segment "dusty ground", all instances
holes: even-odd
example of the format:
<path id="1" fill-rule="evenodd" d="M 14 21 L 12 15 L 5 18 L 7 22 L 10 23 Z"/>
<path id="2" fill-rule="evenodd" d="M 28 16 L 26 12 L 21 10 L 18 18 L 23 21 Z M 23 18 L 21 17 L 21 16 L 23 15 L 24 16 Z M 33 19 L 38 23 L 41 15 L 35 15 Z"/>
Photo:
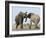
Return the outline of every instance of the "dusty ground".
<path id="1" fill-rule="evenodd" d="M 38 24 L 36 29 L 36 25 L 34 25 L 24 24 L 23 26 L 23 30 L 34 30 L 38 29 L 36 30 L 40 29 L 40 24 L 39 26 Z M 16 27 L 15 23 L 12 27 L 12 29 L 13 31 L 18 30 L 22 30 L 21 28 L 21 24 L 20 26 L 19 24 L 17 30 Z"/>

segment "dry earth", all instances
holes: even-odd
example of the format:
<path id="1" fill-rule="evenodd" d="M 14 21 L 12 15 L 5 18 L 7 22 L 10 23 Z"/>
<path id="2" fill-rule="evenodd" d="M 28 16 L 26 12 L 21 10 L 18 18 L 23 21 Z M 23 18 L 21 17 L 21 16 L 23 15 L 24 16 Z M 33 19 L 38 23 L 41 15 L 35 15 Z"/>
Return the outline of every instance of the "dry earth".
<path id="1" fill-rule="evenodd" d="M 38 24 L 36 29 L 36 25 L 34 25 L 24 24 L 23 26 L 23 30 L 34 30 L 38 29 L 36 30 L 40 29 L 40 24 L 39 26 Z M 13 31 L 18 30 L 22 30 L 21 28 L 21 24 L 20 26 L 19 24 L 17 30 L 16 27 L 15 23 L 12 27 L 12 29 Z"/>

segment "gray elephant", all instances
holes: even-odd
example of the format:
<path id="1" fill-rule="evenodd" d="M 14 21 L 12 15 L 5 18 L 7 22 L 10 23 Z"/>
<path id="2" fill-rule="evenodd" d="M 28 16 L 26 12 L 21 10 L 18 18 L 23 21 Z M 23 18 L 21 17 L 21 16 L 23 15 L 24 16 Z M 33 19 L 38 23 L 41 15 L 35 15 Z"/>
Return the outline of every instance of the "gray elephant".
<path id="1" fill-rule="evenodd" d="M 21 28 L 23 28 L 23 22 L 24 18 L 26 18 L 25 23 L 27 19 L 27 12 L 25 13 L 21 12 L 17 15 L 16 16 L 15 20 L 16 24 L 16 29 L 20 23 L 21 24 Z"/>
<path id="2" fill-rule="evenodd" d="M 37 15 L 33 13 L 29 13 L 27 17 L 27 18 L 31 19 L 30 25 L 31 24 L 32 26 L 32 22 L 35 23 L 36 27 L 37 27 L 38 22 L 39 24 L 40 19 L 41 18 Z"/>

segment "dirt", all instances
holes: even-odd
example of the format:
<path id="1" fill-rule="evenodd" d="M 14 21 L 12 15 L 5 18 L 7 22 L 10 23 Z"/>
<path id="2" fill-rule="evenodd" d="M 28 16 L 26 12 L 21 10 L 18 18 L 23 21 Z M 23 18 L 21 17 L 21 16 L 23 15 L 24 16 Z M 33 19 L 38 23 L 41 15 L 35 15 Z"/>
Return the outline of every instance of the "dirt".
<path id="1" fill-rule="evenodd" d="M 18 25 L 17 29 L 15 24 L 14 26 L 13 24 L 12 29 L 13 31 L 16 30 L 34 30 L 38 29 L 36 30 L 40 29 L 40 24 L 39 26 L 38 24 L 36 29 L 36 25 L 35 25 L 23 24 L 23 29 L 21 27 L 21 25 Z"/>

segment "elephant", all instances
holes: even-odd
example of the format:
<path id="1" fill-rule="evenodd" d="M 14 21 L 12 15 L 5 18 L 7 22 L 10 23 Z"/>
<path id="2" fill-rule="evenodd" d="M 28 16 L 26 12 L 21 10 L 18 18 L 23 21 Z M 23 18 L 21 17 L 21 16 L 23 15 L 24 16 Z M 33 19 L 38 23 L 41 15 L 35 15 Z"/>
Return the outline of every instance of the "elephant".
<path id="1" fill-rule="evenodd" d="M 16 24 L 16 29 L 20 23 L 21 24 L 21 28 L 23 28 L 23 22 L 24 18 L 26 18 L 25 23 L 27 19 L 27 12 L 23 13 L 24 12 L 21 12 L 17 15 L 16 16 L 15 20 Z"/>
<path id="2" fill-rule="evenodd" d="M 33 13 L 29 13 L 27 16 L 27 18 L 31 19 L 30 25 L 31 24 L 32 26 L 32 22 L 35 23 L 36 27 L 37 27 L 37 25 L 40 21 L 40 17 L 37 15 Z"/>

